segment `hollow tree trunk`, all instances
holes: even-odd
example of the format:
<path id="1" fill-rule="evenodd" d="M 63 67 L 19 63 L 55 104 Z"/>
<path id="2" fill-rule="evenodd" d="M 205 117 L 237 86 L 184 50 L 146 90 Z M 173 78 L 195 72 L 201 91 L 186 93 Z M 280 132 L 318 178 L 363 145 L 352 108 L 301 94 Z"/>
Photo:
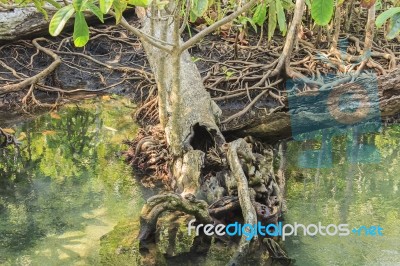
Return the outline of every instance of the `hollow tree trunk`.
<path id="1" fill-rule="evenodd" d="M 203 164 L 205 155 L 204 150 L 195 150 L 190 143 L 198 137 L 196 135 L 198 130 L 205 129 L 213 140 L 220 145 L 224 142 L 224 138 L 221 133 L 217 124 L 221 111 L 217 105 L 212 101 L 210 96 L 205 89 L 199 72 L 187 51 L 183 52 L 177 60 L 177 55 L 170 54 L 143 41 L 143 45 L 156 80 L 158 89 L 160 122 L 165 131 L 166 139 L 173 157 L 172 170 L 172 174 L 176 178 L 179 193 L 190 193 L 195 195 L 198 190 L 200 175 L 200 170 Z M 170 19 L 147 19 L 144 21 L 143 32 L 167 43 L 175 43 L 174 37 L 175 23 L 172 16 Z"/>
<path id="2" fill-rule="evenodd" d="M 206 158 L 212 148 L 218 156 L 224 158 L 219 161 L 220 174 L 224 175 L 226 186 L 217 181 L 214 187 L 218 187 L 220 193 L 213 198 L 211 203 L 224 202 L 224 196 L 228 196 L 236 203 L 231 206 L 240 205 L 244 223 L 255 224 L 261 219 L 267 220 L 272 219 L 276 221 L 278 214 L 279 189 L 275 181 L 272 170 L 272 165 L 268 164 L 263 155 L 254 153 L 250 145 L 244 139 L 239 139 L 231 143 L 226 143 L 218 125 L 221 111 L 205 89 L 199 72 L 188 51 L 176 52 L 182 42 L 179 32 L 180 20 L 170 14 L 157 19 L 153 14 L 153 19 L 147 17 L 143 23 L 142 31 L 169 46 L 176 48 L 168 52 L 143 41 L 143 45 L 158 86 L 158 97 L 161 127 L 164 129 L 171 159 L 170 166 L 171 177 L 176 181 L 175 193 L 167 195 L 160 195 L 150 198 L 142 211 L 139 239 L 144 241 L 155 231 L 157 220 L 164 211 L 178 210 L 195 216 L 197 221 L 211 223 L 214 219 L 208 210 L 210 202 L 206 203 L 198 198 L 202 193 L 200 186 L 216 177 L 212 176 L 214 171 L 205 172 L 207 168 Z M 246 241 L 243 234 L 238 248 L 230 263 L 234 265 L 243 259 L 249 250 L 250 241 Z M 172 2 L 166 12 L 175 9 Z M 218 212 L 225 208 L 217 208 Z M 198 143 L 207 143 L 202 146 Z"/>

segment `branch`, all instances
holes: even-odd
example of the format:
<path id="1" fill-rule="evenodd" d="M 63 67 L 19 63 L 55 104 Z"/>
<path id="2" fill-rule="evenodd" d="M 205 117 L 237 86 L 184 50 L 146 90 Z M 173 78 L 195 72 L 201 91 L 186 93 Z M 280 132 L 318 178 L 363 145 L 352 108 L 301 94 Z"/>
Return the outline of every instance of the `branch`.
<path id="1" fill-rule="evenodd" d="M 140 38 L 143 41 L 147 42 L 152 45 L 168 53 L 171 53 L 172 49 L 167 48 L 166 45 L 168 45 L 172 46 L 172 44 L 166 43 L 147 34 L 143 32 L 135 27 L 131 26 L 122 16 L 120 23 L 123 27 Z M 109 11 L 109 14 L 115 16 L 115 13 L 113 11 Z M 165 45 L 161 44 L 164 43 Z"/>
<path id="2" fill-rule="evenodd" d="M 186 9 L 183 20 L 182 24 L 179 30 L 179 33 L 182 34 L 185 28 L 188 21 L 189 14 L 190 12 L 191 0 L 187 0 L 186 5 Z"/>
<path id="3" fill-rule="evenodd" d="M 181 53 L 189 48 L 198 42 L 203 38 L 225 24 L 233 20 L 241 14 L 251 8 L 258 0 L 252 0 L 235 12 L 224 18 L 216 22 L 203 30 L 188 40 L 184 43 L 182 45 L 180 48 L 180 53 Z"/>

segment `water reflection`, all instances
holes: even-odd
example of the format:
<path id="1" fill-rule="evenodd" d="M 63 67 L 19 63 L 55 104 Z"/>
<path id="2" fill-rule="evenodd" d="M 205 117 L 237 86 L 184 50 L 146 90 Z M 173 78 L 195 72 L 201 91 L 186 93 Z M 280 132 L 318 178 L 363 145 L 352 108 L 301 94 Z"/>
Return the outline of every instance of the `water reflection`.
<path id="1" fill-rule="evenodd" d="M 116 222 L 127 217 L 136 216 L 142 205 L 141 194 L 132 178 L 131 170 L 118 155 L 124 148 L 121 144 L 123 139 L 132 138 L 136 129 L 130 116 L 132 109 L 122 100 L 106 99 L 102 101 L 90 102 L 76 106 L 68 106 L 56 113 L 47 114 L 15 127 L 16 134 L 23 143 L 17 151 L 11 147 L 0 150 L 0 264 L 9 265 L 85 265 L 98 263 L 99 238 L 112 229 Z"/>
<path id="2" fill-rule="evenodd" d="M 333 148 L 334 146 L 333 156 L 334 164 L 333 168 L 323 169 L 302 169 L 297 167 L 297 158 L 301 144 L 294 142 L 290 143 L 288 151 L 290 168 L 289 173 L 290 179 L 287 184 L 288 208 L 285 223 L 317 224 L 320 222 L 325 225 L 345 223 L 350 225 L 350 231 L 353 227 L 379 225 L 383 228 L 384 236 L 380 237 L 350 235 L 345 237 L 317 236 L 305 236 L 289 237 L 285 244 L 290 256 L 296 259 L 296 265 L 400 265 L 400 247 L 399 243 L 400 235 L 399 225 L 400 213 L 400 167 L 399 163 L 400 143 L 400 125 L 394 125 L 385 129 L 381 134 L 366 136 L 368 142 L 376 145 L 380 152 L 381 162 L 376 164 L 350 164 L 346 157 L 346 138 L 342 137 L 334 139 Z"/>

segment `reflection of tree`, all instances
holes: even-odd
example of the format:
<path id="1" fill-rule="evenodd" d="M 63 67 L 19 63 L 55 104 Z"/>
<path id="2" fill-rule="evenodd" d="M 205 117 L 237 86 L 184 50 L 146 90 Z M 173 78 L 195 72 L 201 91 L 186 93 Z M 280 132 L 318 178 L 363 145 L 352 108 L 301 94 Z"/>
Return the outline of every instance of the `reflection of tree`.
<path id="1" fill-rule="evenodd" d="M 351 164 L 346 159 L 346 141 L 344 137 L 334 140 L 334 167 L 330 169 L 321 169 L 319 183 L 312 179 L 317 170 L 313 169 L 300 169 L 295 167 L 297 158 L 288 158 L 292 173 L 304 176 L 306 181 L 304 186 L 297 180 L 288 180 L 288 215 L 287 219 L 293 222 L 308 224 L 320 221 L 324 224 L 330 224 L 347 223 L 351 226 L 372 225 L 381 225 L 388 234 L 397 239 L 400 231 L 395 232 L 392 228 L 396 228 L 400 214 L 398 203 L 400 196 L 400 166 L 399 162 L 400 146 L 400 125 L 394 125 L 385 129 L 381 134 L 364 136 L 360 141 L 364 144 L 374 145 L 379 149 L 381 156 L 381 163 L 369 164 L 365 163 Z M 301 245 L 297 246 L 291 245 L 288 240 L 289 253 L 304 254 L 299 259 L 299 265 L 307 261 L 307 265 L 324 265 L 335 260 L 338 264 L 377 265 L 382 253 L 371 253 L 367 250 L 392 250 L 396 249 L 387 234 L 384 238 L 337 238 L 322 238 L 300 237 Z M 289 144 L 289 148 L 295 156 L 299 144 Z M 318 189 L 318 198 L 313 197 L 315 189 Z M 297 195 L 306 195 L 299 201 Z M 331 252 L 320 252 L 325 249 Z M 367 244 L 369 249 L 364 249 Z"/>
<path id="2" fill-rule="evenodd" d="M 19 130 L 27 135 L 19 151 L 9 148 L 0 150 L 0 258 L 10 257 L 14 253 L 19 253 L 34 244 L 37 239 L 53 234 L 57 235 L 67 231 L 80 231 L 89 223 L 101 225 L 100 221 L 88 217 L 83 214 L 103 206 L 105 198 L 103 180 L 94 177 L 109 178 L 104 174 L 111 173 L 109 177 L 118 176 L 122 172 L 117 168 L 121 165 L 112 161 L 116 159 L 110 155 L 112 149 L 105 148 L 107 133 L 101 131 L 103 120 L 103 113 L 88 109 L 70 108 L 59 112 L 61 119 L 54 119 L 48 115 L 42 116 L 33 121 L 24 124 Z M 66 248 L 59 248 L 67 253 L 71 251 Z M 0 260 L 0 264 L 5 261 Z"/>
<path id="3" fill-rule="evenodd" d="M 59 147 L 61 142 L 65 144 L 61 146 L 64 156 L 71 157 L 76 163 L 78 158 L 88 158 L 90 155 L 90 145 L 98 133 L 99 129 L 97 127 L 95 130 L 89 131 L 89 130 L 94 124 L 96 120 L 96 114 L 88 110 L 75 108 L 68 110 L 68 113 L 64 119 L 57 120 L 53 119 L 50 126 L 51 129 L 57 131 L 57 134 L 48 139 L 48 143 L 49 147 Z"/>

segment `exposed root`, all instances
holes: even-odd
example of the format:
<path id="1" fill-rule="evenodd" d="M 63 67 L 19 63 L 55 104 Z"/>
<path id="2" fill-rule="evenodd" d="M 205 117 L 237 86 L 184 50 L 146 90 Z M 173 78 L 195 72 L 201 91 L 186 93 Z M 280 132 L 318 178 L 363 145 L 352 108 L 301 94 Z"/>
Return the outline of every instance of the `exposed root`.
<path id="1" fill-rule="evenodd" d="M 127 160 L 134 168 L 138 173 L 141 179 L 142 184 L 146 187 L 153 187 L 161 185 L 168 190 L 172 189 L 173 186 L 168 167 L 170 160 L 166 142 L 164 133 L 160 126 L 149 126 L 144 129 L 140 129 L 134 141 L 126 143 L 131 146 L 128 151 L 125 153 Z"/>
<path id="2" fill-rule="evenodd" d="M 191 193 L 173 194 L 164 194 L 150 198 L 144 207 L 141 216 L 141 228 L 138 238 L 143 242 L 151 240 L 154 232 L 156 232 L 157 220 L 164 211 L 179 211 L 194 216 L 198 223 L 228 224 L 235 222 L 254 224 L 260 222 L 264 225 L 277 222 L 281 211 L 282 198 L 278 184 L 275 180 L 272 164 L 271 152 L 264 150 L 264 155 L 254 152 L 263 150 L 253 139 L 249 138 L 252 143 L 247 143 L 243 138 L 223 145 L 223 154 L 219 154 L 221 164 L 217 167 L 214 160 L 212 166 L 208 165 L 206 160 L 204 167 L 204 172 L 199 181 L 191 180 L 191 182 L 201 182 L 201 193 L 197 195 L 198 199 Z M 259 242 L 256 236 L 251 242 L 246 240 L 246 236 L 242 236 L 235 253 L 228 265 L 236 265 L 241 262 L 248 252 L 252 242 Z M 144 137 L 136 144 L 137 152 L 145 152 L 140 147 L 145 143 L 153 140 L 148 137 Z M 206 169 L 222 169 L 216 173 Z M 233 241 L 228 239 L 215 236 L 224 241 Z M 180 177 L 175 177 L 179 184 Z"/>
<path id="3" fill-rule="evenodd" d="M 239 139 L 229 144 L 227 154 L 228 163 L 230 167 L 232 173 L 236 178 L 239 200 L 243 215 L 245 224 L 250 224 L 252 225 L 257 224 L 257 218 L 256 211 L 253 205 L 251 200 L 250 191 L 248 185 L 248 181 L 243 171 L 241 163 L 239 159 L 239 154 L 241 155 L 242 159 L 245 163 L 250 163 L 256 160 L 253 155 L 246 142 L 242 139 Z M 231 259 L 228 265 L 235 265 L 242 260 L 242 257 L 247 255 L 250 246 L 250 242 L 246 240 L 246 236 L 242 235 L 238 248 L 236 252 Z M 254 240 L 258 239 L 256 236 Z"/>
<path id="4" fill-rule="evenodd" d="M 36 107 L 53 108 L 64 101 L 64 95 L 78 94 L 78 98 L 84 95 L 93 95 L 106 92 L 127 94 L 139 101 L 143 95 L 148 95 L 150 90 L 154 85 L 154 78 L 146 66 L 147 61 L 140 43 L 136 38 L 129 38 L 125 32 L 116 26 L 103 25 L 96 29 L 91 28 L 91 41 L 83 48 L 77 48 L 72 45 L 71 37 L 46 39 L 47 38 L 38 38 L 31 41 L 21 41 L 0 45 L 0 99 L 13 99 L 12 105 L 19 107 L 25 112 L 30 112 Z"/>
<path id="5" fill-rule="evenodd" d="M 52 57 L 54 61 L 47 67 L 37 74 L 31 77 L 25 79 L 17 83 L 13 84 L 8 84 L 2 87 L 0 91 L 0 95 L 21 90 L 28 86 L 33 85 L 37 83 L 42 79 L 46 77 L 51 73 L 61 64 L 61 60 L 59 56 L 49 49 L 46 48 L 42 46 L 37 42 L 42 41 L 49 41 L 45 38 L 38 38 L 33 40 L 32 39 L 32 44 L 40 51 Z M 15 71 L 12 71 L 14 75 L 15 77 Z"/>
<path id="6" fill-rule="evenodd" d="M 178 194 L 171 193 L 169 194 L 163 194 L 151 197 L 147 200 L 146 204 L 142 210 L 140 219 L 141 225 L 140 231 L 138 237 L 139 240 L 144 242 L 144 241 L 148 240 L 155 231 L 158 218 L 163 212 L 168 211 L 180 211 L 194 216 L 198 222 L 203 223 L 212 223 L 212 219 L 209 214 L 207 209 L 208 205 L 205 201 L 200 200 L 196 200 L 194 196 L 190 194 L 188 194 L 183 197 Z"/>
<path id="7" fill-rule="evenodd" d="M 136 110 L 135 115 L 136 120 L 142 125 L 155 125 L 159 123 L 159 116 L 158 107 L 159 109 L 156 87 L 157 86 L 153 85 L 149 92 L 147 97 L 143 102 L 141 106 Z"/>

